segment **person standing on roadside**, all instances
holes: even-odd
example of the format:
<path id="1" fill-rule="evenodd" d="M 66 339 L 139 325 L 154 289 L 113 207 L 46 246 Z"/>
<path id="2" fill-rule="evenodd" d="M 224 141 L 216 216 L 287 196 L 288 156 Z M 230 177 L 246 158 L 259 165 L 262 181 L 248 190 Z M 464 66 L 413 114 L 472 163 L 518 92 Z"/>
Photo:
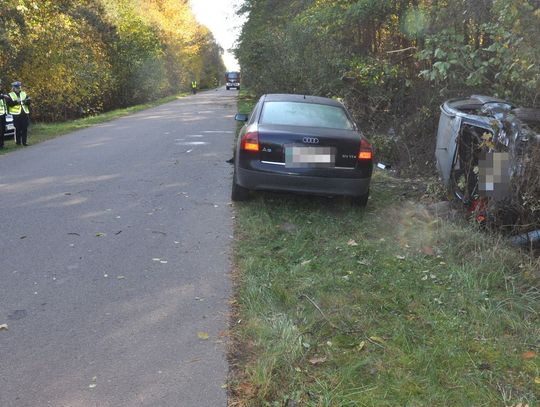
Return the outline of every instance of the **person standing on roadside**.
<path id="1" fill-rule="evenodd" d="M 0 149 L 4 149 L 4 138 L 6 123 L 6 115 L 8 110 L 7 105 L 5 100 L 6 96 L 2 93 L 2 82 L 0 78 Z"/>
<path id="2" fill-rule="evenodd" d="M 13 90 L 9 94 L 7 99 L 8 113 L 12 115 L 16 133 L 16 144 L 27 146 L 27 137 L 29 121 L 29 115 L 30 113 L 29 106 L 31 99 L 25 92 L 20 89 L 22 85 L 20 81 L 17 81 L 12 83 Z"/>
<path id="3" fill-rule="evenodd" d="M 192 80 L 191 85 L 192 90 L 192 94 L 196 94 L 198 85 L 196 80 Z"/>

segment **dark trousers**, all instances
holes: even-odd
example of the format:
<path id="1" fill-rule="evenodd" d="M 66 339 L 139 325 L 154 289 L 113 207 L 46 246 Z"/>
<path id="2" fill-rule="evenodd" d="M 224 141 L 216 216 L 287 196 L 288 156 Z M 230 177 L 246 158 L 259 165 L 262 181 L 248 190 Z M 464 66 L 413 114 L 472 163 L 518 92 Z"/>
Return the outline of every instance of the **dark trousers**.
<path id="1" fill-rule="evenodd" d="M 23 112 L 18 115 L 13 115 L 13 123 L 15 127 L 16 131 L 16 144 L 20 145 L 21 144 L 27 144 L 27 137 L 28 131 L 29 119 L 28 115 Z"/>
<path id="2" fill-rule="evenodd" d="M 6 122 L 6 115 L 4 114 L 5 115 L 0 115 L 0 148 L 3 148 L 4 146 L 4 138 Z"/>

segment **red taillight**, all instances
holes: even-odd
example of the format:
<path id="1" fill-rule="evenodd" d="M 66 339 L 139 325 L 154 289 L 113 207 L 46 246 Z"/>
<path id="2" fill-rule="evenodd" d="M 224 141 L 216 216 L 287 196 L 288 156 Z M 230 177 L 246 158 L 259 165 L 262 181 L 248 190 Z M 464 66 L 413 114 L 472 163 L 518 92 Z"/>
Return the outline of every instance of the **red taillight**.
<path id="1" fill-rule="evenodd" d="M 242 150 L 246 151 L 257 152 L 259 151 L 259 140 L 258 131 L 256 127 L 251 128 L 247 130 L 247 131 L 242 137 L 241 142 L 241 146 Z"/>
<path id="2" fill-rule="evenodd" d="M 367 141 L 363 139 L 362 139 L 360 143 L 360 146 L 358 156 L 358 160 L 365 161 L 371 161 L 373 158 L 373 152 L 371 144 Z"/>

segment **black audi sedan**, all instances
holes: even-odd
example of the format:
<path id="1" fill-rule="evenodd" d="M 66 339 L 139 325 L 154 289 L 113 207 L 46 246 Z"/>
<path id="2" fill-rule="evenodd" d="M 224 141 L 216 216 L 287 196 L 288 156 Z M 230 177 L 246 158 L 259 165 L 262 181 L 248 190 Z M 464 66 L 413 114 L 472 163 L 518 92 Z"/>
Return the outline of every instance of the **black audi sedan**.
<path id="1" fill-rule="evenodd" d="M 367 204 L 371 177 L 373 168 L 373 153 L 371 145 L 355 124 L 347 110 L 340 102 L 327 98 L 312 96 L 288 94 L 268 94 L 261 97 L 250 115 L 237 113 L 235 120 L 246 122 L 240 132 L 236 145 L 232 189 L 232 201 L 240 201 L 248 199 L 250 190 L 261 190 L 284 191 L 320 195 L 342 195 L 351 197 L 352 204 L 363 206 Z"/>

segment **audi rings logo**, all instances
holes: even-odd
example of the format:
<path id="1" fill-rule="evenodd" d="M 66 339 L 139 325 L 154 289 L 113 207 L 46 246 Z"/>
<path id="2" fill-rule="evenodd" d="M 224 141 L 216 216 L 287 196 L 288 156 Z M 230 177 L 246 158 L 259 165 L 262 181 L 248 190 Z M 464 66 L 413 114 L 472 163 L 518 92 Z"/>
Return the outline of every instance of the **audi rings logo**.
<path id="1" fill-rule="evenodd" d="M 303 140 L 304 143 L 311 144 L 319 144 L 319 139 L 314 137 L 304 137 Z"/>

